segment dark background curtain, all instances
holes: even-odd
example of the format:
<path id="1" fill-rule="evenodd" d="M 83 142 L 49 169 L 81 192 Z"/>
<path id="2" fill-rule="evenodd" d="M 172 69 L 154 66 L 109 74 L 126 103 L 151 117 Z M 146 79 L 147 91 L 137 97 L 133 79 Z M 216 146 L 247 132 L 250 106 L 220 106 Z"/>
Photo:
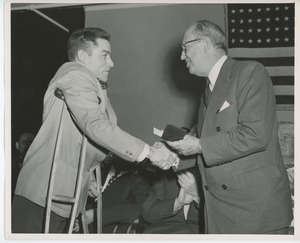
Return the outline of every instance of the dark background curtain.
<path id="1" fill-rule="evenodd" d="M 85 17 L 84 9 L 80 6 L 75 7 L 43 9 L 38 10 L 45 14 L 65 27 L 69 29 L 69 33 L 60 28 L 32 11 L 24 10 L 12 11 L 11 16 L 11 128 L 12 142 L 16 141 L 22 132 L 31 132 L 36 134 L 42 121 L 43 96 L 51 79 L 57 70 L 64 62 L 68 61 L 67 54 L 67 41 L 70 35 L 75 29 L 84 27 Z"/>

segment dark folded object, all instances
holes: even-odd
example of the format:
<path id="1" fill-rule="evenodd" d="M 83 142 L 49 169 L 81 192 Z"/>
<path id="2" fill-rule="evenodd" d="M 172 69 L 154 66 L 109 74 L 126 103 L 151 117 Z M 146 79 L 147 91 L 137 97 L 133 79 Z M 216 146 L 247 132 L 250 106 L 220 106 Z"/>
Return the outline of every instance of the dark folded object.
<path id="1" fill-rule="evenodd" d="M 183 138 L 187 133 L 187 131 L 185 129 L 179 128 L 173 125 L 168 124 L 164 130 L 164 132 L 162 136 L 162 140 L 163 139 L 167 141 L 175 141 L 183 139 Z"/>

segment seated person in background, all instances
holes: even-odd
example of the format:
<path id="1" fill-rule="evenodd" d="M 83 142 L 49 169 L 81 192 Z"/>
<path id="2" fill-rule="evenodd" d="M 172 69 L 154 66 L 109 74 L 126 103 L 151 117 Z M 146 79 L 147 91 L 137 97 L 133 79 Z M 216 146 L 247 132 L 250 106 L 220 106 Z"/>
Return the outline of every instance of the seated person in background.
<path id="1" fill-rule="evenodd" d="M 294 124 L 291 122 L 280 121 L 282 122 L 278 122 L 278 135 L 280 147 L 282 155 L 287 172 L 289 180 L 289 185 L 290 183 L 292 202 L 294 206 Z M 292 222 L 289 230 L 289 234 L 293 233 L 294 220 Z"/>
<path id="2" fill-rule="evenodd" d="M 23 164 L 23 161 L 27 151 L 32 142 L 34 138 L 34 135 L 31 133 L 27 132 L 23 132 L 18 139 L 15 144 L 16 152 L 12 154 L 12 165 L 11 169 L 12 175 L 11 173 L 12 186 L 11 190 L 12 194 L 12 200 L 13 198 L 14 192 L 19 172 Z"/>
<path id="3" fill-rule="evenodd" d="M 294 124 L 290 122 L 279 122 L 278 125 L 278 135 L 280 147 L 285 167 L 286 167 L 292 192 L 294 192 Z"/>
<path id="4" fill-rule="evenodd" d="M 161 234 L 196 234 L 203 233 L 204 224 L 203 223 L 203 203 L 202 194 L 198 190 L 198 185 L 201 185 L 200 175 L 197 166 L 183 171 L 175 172 L 172 168 L 166 171 L 158 170 L 153 181 L 148 193 L 148 196 L 143 205 L 143 211 L 142 215 L 144 220 L 151 224 L 142 232 L 146 234 L 156 233 Z"/>
<path id="5" fill-rule="evenodd" d="M 117 233 L 125 233 L 127 228 L 133 221 L 137 221 L 141 217 L 143 203 L 146 197 L 149 186 L 149 179 L 145 176 L 139 170 L 142 164 L 134 163 L 125 161 L 113 155 L 111 155 L 101 165 L 101 176 L 103 188 L 102 201 L 102 233 L 112 233 L 116 224 L 121 223 L 124 227 L 120 226 Z M 89 233 L 96 233 L 96 214 L 96 203 L 89 204 L 88 202 L 86 211 L 87 223 L 93 223 L 89 225 Z"/>

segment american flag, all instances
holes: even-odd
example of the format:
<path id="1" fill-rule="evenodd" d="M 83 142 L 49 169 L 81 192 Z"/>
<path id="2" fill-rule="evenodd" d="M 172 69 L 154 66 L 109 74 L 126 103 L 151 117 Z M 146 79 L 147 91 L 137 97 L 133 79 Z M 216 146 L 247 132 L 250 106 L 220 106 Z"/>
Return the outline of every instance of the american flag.
<path id="1" fill-rule="evenodd" d="M 266 68 L 271 76 L 275 91 L 277 105 L 285 106 L 294 104 L 294 45 L 295 7 L 293 3 L 277 3 L 271 4 L 228 4 L 227 9 L 228 54 L 235 59 L 240 60 L 255 60 L 262 63 Z"/>

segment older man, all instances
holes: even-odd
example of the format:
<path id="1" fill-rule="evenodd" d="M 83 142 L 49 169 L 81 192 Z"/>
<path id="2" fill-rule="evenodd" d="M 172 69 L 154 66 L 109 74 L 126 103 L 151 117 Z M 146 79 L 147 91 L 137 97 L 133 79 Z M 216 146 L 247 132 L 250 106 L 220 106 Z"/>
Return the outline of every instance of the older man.
<path id="1" fill-rule="evenodd" d="M 220 27 L 206 20 L 201 20 L 190 26 L 183 37 L 182 52 L 181 59 L 185 61 L 190 73 L 200 77 L 206 77 L 207 81 L 206 90 L 201 99 L 198 121 L 198 137 L 186 135 L 182 140 L 168 143 L 181 154 L 186 155 L 198 154 L 198 166 L 201 174 L 205 201 L 205 213 L 206 233 L 213 234 L 286 234 L 292 218 L 292 209 L 288 179 L 280 151 L 277 135 L 277 120 L 275 106 L 275 98 L 271 80 L 265 68 L 259 63 L 251 61 L 235 61 L 227 56 L 227 43 L 225 35 Z"/>
<path id="2" fill-rule="evenodd" d="M 88 139 L 87 152 L 85 160 L 85 167 L 78 209 L 78 214 L 82 212 L 87 195 L 90 176 L 93 170 L 106 157 L 108 150 L 128 161 L 141 161 L 148 157 L 155 165 L 167 170 L 175 160 L 170 151 L 166 149 L 159 149 L 151 147 L 144 142 L 122 130 L 117 124 L 116 115 L 107 96 L 106 88 L 110 69 L 114 66 L 111 57 L 110 35 L 105 31 L 99 28 L 88 28 L 75 31 L 68 40 L 68 55 L 70 61 L 61 66 L 50 83 L 44 98 L 43 123 L 25 158 L 24 165 L 20 173 L 15 193 L 12 211 L 12 233 L 43 233 L 44 208 L 46 200 L 49 177 L 59 120 L 60 108 L 63 102 L 53 94 L 57 87 L 63 91 L 67 105 L 62 121 L 63 126 L 61 146 L 58 156 L 58 166 L 54 194 L 59 195 L 72 196 L 74 191 L 78 159 L 80 150 L 82 133 L 86 134 Z M 54 204 L 50 224 L 50 232 L 63 233 L 70 213 L 70 205 Z"/>

